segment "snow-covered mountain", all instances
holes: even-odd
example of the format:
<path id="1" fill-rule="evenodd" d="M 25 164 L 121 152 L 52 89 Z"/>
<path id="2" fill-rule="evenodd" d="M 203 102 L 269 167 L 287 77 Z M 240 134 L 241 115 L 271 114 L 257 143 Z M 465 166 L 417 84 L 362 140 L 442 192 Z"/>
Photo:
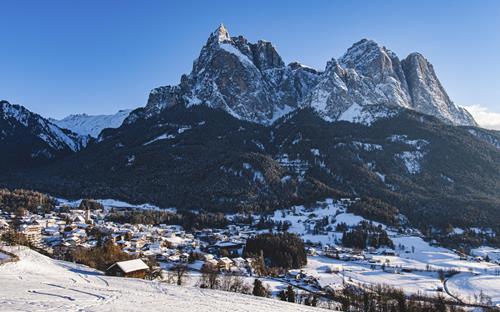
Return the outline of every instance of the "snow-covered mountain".
<path id="1" fill-rule="evenodd" d="M 322 72 L 297 63 L 285 64 L 273 45 L 265 40 L 252 43 L 242 36 L 232 37 L 224 26 L 220 25 L 209 37 L 199 56 L 194 62 L 191 74 L 182 76 L 180 85 L 160 87 L 152 90 L 146 107 L 133 112 L 127 122 L 128 123 L 142 117 L 148 118 L 166 108 L 180 104 L 186 106 L 204 104 L 214 108 L 221 108 L 237 118 L 264 124 L 269 124 L 286 113 L 301 107 L 313 107 L 325 120 L 332 121 L 338 120 L 345 111 L 371 111 L 359 108 L 373 105 L 381 105 L 406 108 L 434 116 L 449 124 L 476 126 L 473 117 L 464 109 L 453 103 L 440 83 L 430 63 L 421 54 L 413 53 L 401 61 L 395 53 L 371 40 L 364 39 L 354 44 L 339 60 L 333 59 L 327 63 L 326 69 Z"/>
<path id="2" fill-rule="evenodd" d="M 106 128 L 116 128 L 120 126 L 125 118 L 129 115 L 132 110 L 130 109 L 119 110 L 116 114 L 108 115 L 96 115 L 78 114 L 70 115 L 62 119 L 58 120 L 50 118 L 49 120 L 61 128 L 68 129 L 77 134 L 97 138 L 101 131 Z"/>
<path id="3" fill-rule="evenodd" d="M 5 101 L 0 101 L 0 145 L 2 152 L 1 158 L 11 159 L 18 162 L 39 159 L 50 159 L 56 156 L 78 151 L 86 145 L 89 138 L 85 136 L 80 136 L 68 130 L 62 129 L 39 115 L 32 112 L 20 105 L 15 105 Z"/>
<path id="4" fill-rule="evenodd" d="M 287 113 L 297 108 L 304 95 L 315 85 L 320 73 L 315 70 L 296 62 L 286 65 L 272 44 L 266 41 L 251 43 L 243 36 L 231 37 L 225 27 L 221 25 L 210 35 L 199 56 L 194 62 L 190 75 L 183 75 L 179 86 L 170 86 L 160 87 L 152 90 L 145 108 L 134 111 L 126 122 L 129 123 L 141 117 L 149 118 L 165 108 L 171 107 L 179 104 L 187 106 L 202 104 L 221 109 L 240 119 L 256 122 L 263 124 L 268 124 Z"/>

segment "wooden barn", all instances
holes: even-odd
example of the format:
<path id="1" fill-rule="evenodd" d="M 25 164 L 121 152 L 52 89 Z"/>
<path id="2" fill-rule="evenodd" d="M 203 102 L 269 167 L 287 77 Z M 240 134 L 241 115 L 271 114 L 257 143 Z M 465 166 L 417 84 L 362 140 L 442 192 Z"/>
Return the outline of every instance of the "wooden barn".
<path id="1" fill-rule="evenodd" d="M 124 277 L 141 278 L 145 278 L 146 273 L 149 268 L 142 260 L 138 259 L 131 260 L 118 262 L 117 262 L 109 267 L 106 271 L 106 275 Z"/>

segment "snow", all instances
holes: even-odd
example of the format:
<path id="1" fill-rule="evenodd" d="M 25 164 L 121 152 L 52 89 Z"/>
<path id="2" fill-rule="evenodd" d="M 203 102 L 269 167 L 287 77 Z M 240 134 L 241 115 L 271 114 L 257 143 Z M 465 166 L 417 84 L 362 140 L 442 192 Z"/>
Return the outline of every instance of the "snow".
<path id="1" fill-rule="evenodd" d="M 337 120 L 338 121 L 347 121 L 353 123 L 359 123 L 367 126 L 371 126 L 376 120 L 395 116 L 397 112 L 393 109 L 380 107 L 371 107 L 371 103 L 367 103 L 364 107 L 354 102 L 348 109 L 341 113 Z"/>
<path id="2" fill-rule="evenodd" d="M 423 159 L 424 155 L 422 152 L 416 151 L 404 151 L 404 152 L 396 154 L 395 157 L 401 160 L 404 164 L 409 174 L 416 174 L 420 172 L 421 168 L 420 161 Z"/>
<path id="3" fill-rule="evenodd" d="M 316 256 L 308 257 L 308 263 L 304 270 L 309 274 L 318 277 L 321 285 L 332 285 L 336 288 L 341 280 L 358 285 L 366 285 L 385 284 L 402 289 L 409 294 L 423 293 L 427 295 L 434 296 L 438 294 L 438 288 L 445 287 L 439 278 L 439 270 L 447 271 L 452 270 L 463 273 L 481 274 L 485 278 L 468 281 L 484 291 L 491 293 L 499 292 L 500 288 L 496 281 L 500 275 L 500 266 L 492 263 L 471 261 L 462 258 L 454 252 L 448 249 L 433 245 L 423 240 L 418 231 L 414 230 L 412 234 L 400 234 L 377 222 L 373 222 L 373 226 L 381 226 L 385 228 L 390 238 L 394 242 L 396 255 L 390 256 L 379 253 L 367 254 L 377 264 L 373 264 L 366 261 L 344 261 L 332 259 L 324 256 Z M 345 206 L 329 198 L 311 207 L 297 206 L 275 212 L 271 217 L 274 221 L 287 222 L 290 226 L 288 231 L 298 234 L 303 240 L 333 246 L 338 245 L 343 233 L 335 232 L 335 226 L 343 222 L 352 227 L 367 219 L 345 211 Z M 312 230 L 317 221 L 321 220 L 327 216 L 330 229 L 315 235 Z M 493 258 L 500 255 L 500 250 L 487 247 L 482 247 L 472 251 L 478 254 L 488 254 Z M 391 270 L 383 270 L 380 264 L 386 264 L 387 268 L 405 269 L 410 272 L 395 272 Z M 329 273 L 327 268 L 336 268 L 337 273 Z M 489 286 L 488 281 L 492 281 L 493 285 Z M 459 288 L 455 293 L 462 293 Z M 468 293 L 467 288 L 464 293 Z"/>
<path id="4" fill-rule="evenodd" d="M 436 289 L 442 285 L 436 273 L 430 272 L 421 272 L 403 273 L 399 274 L 383 271 L 380 267 L 372 268 L 369 264 L 352 261 L 347 262 L 329 258 L 322 256 L 308 257 L 308 263 L 304 270 L 306 273 L 319 278 L 319 282 L 321 286 L 332 285 L 342 285 L 344 281 L 358 286 L 384 284 L 404 290 L 408 294 L 413 294 L 422 293 L 433 296 L 437 294 Z M 334 272 L 328 274 L 328 269 Z"/>
<path id="5" fill-rule="evenodd" d="M 375 172 L 375 174 L 379 177 L 381 181 L 385 183 L 386 178 L 385 174 L 383 174 L 379 172 Z"/>
<path id="6" fill-rule="evenodd" d="M 131 155 L 127 156 L 127 161 L 126 165 L 129 166 L 133 165 L 133 162 L 134 164 L 136 158 L 135 155 Z"/>
<path id="7" fill-rule="evenodd" d="M 333 121 L 333 119 L 328 116 L 328 100 L 330 96 L 330 91 L 325 90 L 321 89 L 317 89 L 313 94 L 312 92 L 313 98 L 310 105 L 312 107 L 317 111 L 321 113 L 321 115 L 325 120 L 329 121 Z"/>
<path id="8" fill-rule="evenodd" d="M 6 117 L 12 118 L 16 120 L 23 125 L 27 127 L 28 125 L 29 114 L 27 110 L 22 107 L 14 105 L 11 105 L 11 104 L 4 101 L 0 102 L 0 107 L 3 111 Z"/>
<path id="9" fill-rule="evenodd" d="M 49 123 L 48 126 L 50 130 L 50 132 L 56 136 L 59 140 L 60 141 L 64 142 L 71 150 L 76 151 L 77 151 L 79 147 L 74 140 L 67 135 L 58 127 L 54 125 Z M 49 145 L 56 149 L 60 148 L 59 142 L 52 140 L 52 138 L 48 138 L 48 137 L 43 138 L 44 134 L 42 134 L 38 137 L 40 137 L 46 141 Z"/>
<path id="10" fill-rule="evenodd" d="M 273 116 L 269 121 L 271 123 L 275 122 L 275 121 L 284 116 L 294 111 L 295 110 L 294 108 L 287 105 L 283 105 L 285 106 L 282 108 L 276 107 L 274 111 Z"/>
<path id="11" fill-rule="evenodd" d="M 320 152 L 319 149 L 313 148 L 315 149 L 310 149 L 311 153 L 315 156 L 320 156 Z"/>
<path id="12" fill-rule="evenodd" d="M 236 47 L 229 43 L 221 43 L 219 46 L 224 50 L 234 55 L 239 59 L 242 64 L 244 64 L 255 67 L 255 66 L 251 60 L 239 50 Z"/>
<path id="13" fill-rule="evenodd" d="M 247 163 L 243 163 L 242 165 L 245 170 L 248 170 L 252 172 L 253 174 L 253 181 L 256 182 L 265 183 L 265 178 L 261 171 L 254 169 L 251 164 Z"/>
<path id="14" fill-rule="evenodd" d="M 20 249 L 15 248 L 11 251 L 21 256 L 19 262 L 0 265 L 0 275 L 3 284 L 9 287 L 0 287 L 0 309 L 10 311 L 162 311 L 166 310 L 183 312 L 196 311 L 204 312 L 221 311 L 240 312 L 245 311 L 249 312 L 288 311 L 315 311 L 304 305 L 293 304 L 276 300 L 228 292 L 217 291 L 185 286 L 175 286 L 155 281 L 105 276 L 100 272 L 82 265 L 50 259 L 24 247 Z"/>
<path id="15" fill-rule="evenodd" d="M 162 208 L 152 204 L 147 203 L 141 204 L 133 204 L 113 199 L 95 199 L 95 201 L 101 204 L 106 208 L 121 208 L 132 209 L 155 210 L 169 210 L 174 211 L 174 208 Z M 65 205 L 74 208 L 78 207 L 83 199 L 75 200 L 70 201 L 66 199 L 60 198 L 56 198 L 60 206 L 61 205 Z"/>
<path id="16" fill-rule="evenodd" d="M 359 119 L 362 114 L 362 108 L 361 106 L 357 104 L 352 104 L 347 110 L 342 113 L 338 119 L 338 121 L 346 121 L 354 123 L 355 122 Z"/>
<path id="17" fill-rule="evenodd" d="M 172 139 L 175 138 L 175 135 L 167 134 L 165 133 L 149 141 L 144 143 L 145 146 L 153 143 L 160 140 Z"/>
<path id="18" fill-rule="evenodd" d="M 89 135 L 95 138 L 97 138 L 101 131 L 105 128 L 118 128 L 129 115 L 132 110 L 128 109 L 119 111 L 115 114 L 109 115 L 92 115 L 82 114 L 70 115 L 60 120 L 50 119 L 51 122 L 62 128 L 68 129 L 80 135 Z"/>
<path id="19" fill-rule="evenodd" d="M 135 260 L 131 260 L 118 262 L 116 264 L 124 273 L 128 273 L 141 270 L 146 270 L 150 268 L 141 260 L 139 259 L 133 259 Z"/>
<path id="20" fill-rule="evenodd" d="M 383 147 L 381 145 L 377 144 L 366 143 L 362 142 L 354 141 L 352 143 L 356 148 L 361 149 L 368 152 L 373 151 L 378 151 L 383 150 Z"/>
<path id="21" fill-rule="evenodd" d="M 333 230 L 339 223 L 345 223 L 349 226 L 355 226 L 366 219 L 353 214 L 345 212 L 345 207 L 341 204 L 331 199 L 327 199 L 322 202 L 318 202 L 316 206 L 311 208 L 307 208 L 301 205 L 281 210 L 275 211 L 271 218 L 277 222 L 287 222 L 291 225 L 288 231 L 299 235 L 304 241 L 308 241 L 313 243 L 330 244 L 335 244 L 341 237 L 343 233 L 331 231 L 325 234 L 312 234 L 312 230 L 316 221 L 328 217 Z M 378 225 L 377 221 L 372 223 Z"/>
<path id="22" fill-rule="evenodd" d="M 392 142 L 404 143 L 403 144 L 415 147 L 418 150 L 422 150 L 425 146 L 429 144 L 429 141 L 428 141 L 424 139 L 420 139 L 410 140 L 407 135 L 398 135 L 394 134 L 386 139 Z"/>
<path id="23" fill-rule="evenodd" d="M 471 250 L 471 254 L 475 256 L 479 256 L 483 258 L 487 256 L 493 261 L 498 260 L 500 261 L 500 249 L 487 246 L 482 246 L 478 248 L 476 248 Z"/>
<path id="24" fill-rule="evenodd" d="M 479 275 L 468 272 L 464 272 L 456 275 L 450 278 L 447 283 L 447 287 L 450 293 L 455 296 L 468 303 L 479 303 L 479 298 L 481 293 L 484 295 L 489 297 L 494 305 L 500 305 L 500 275 L 484 274 Z"/>

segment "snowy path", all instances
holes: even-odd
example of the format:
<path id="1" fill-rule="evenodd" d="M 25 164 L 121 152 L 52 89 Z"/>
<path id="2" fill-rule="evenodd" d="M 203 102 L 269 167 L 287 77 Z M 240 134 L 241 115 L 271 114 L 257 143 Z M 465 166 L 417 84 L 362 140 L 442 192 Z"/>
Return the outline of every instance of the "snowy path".
<path id="1" fill-rule="evenodd" d="M 214 311 L 249 312 L 256 311 L 260 312 L 275 311 L 314 311 L 315 309 L 301 305 L 291 304 L 277 300 L 260 298 L 248 295 L 208 290 L 191 287 L 177 287 L 156 282 L 134 279 L 128 279 L 105 276 L 99 272 L 84 266 L 50 259 L 31 250 L 24 248 L 11 250 L 21 258 L 18 262 L 0 265 L 0 311 L 166 311 Z"/>

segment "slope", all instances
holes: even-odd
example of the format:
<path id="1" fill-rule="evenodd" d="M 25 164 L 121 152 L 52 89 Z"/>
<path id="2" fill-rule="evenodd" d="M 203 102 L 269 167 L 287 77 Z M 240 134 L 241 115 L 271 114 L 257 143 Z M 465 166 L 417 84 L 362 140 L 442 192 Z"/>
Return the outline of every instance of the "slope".
<path id="1" fill-rule="evenodd" d="M 49 310 L 64 311 L 162 311 L 167 307 L 173 311 L 229 311 L 233 312 L 244 311 L 312 311 L 312 309 L 302 305 L 285 303 L 277 300 L 267 299 L 246 295 L 187 287 L 177 287 L 158 282 L 105 276 L 100 272 L 84 266 L 62 261 L 53 260 L 24 247 L 20 249 L 15 248 L 11 250 L 20 256 L 19 262 L 0 265 L 0 274 L 3 284 L 10 286 L 0 288 L 0 310 L 45 311 Z"/>
<path id="2" fill-rule="evenodd" d="M 411 110 L 370 106 L 371 112 L 364 111 L 353 119 L 363 122 L 327 122 L 310 109 L 302 109 L 283 117 L 268 127 L 239 120 L 220 110 L 215 110 L 202 105 L 190 107 L 176 106 L 165 110 L 155 117 L 124 125 L 117 129 L 106 129 L 101 136 L 101 141 L 66 159 L 35 170 L 19 171 L 2 179 L 1 184 L 12 187 L 28 187 L 65 197 L 115 198 L 131 202 L 151 202 L 160 206 L 215 211 L 268 211 L 296 204 L 310 203 L 328 197 L 361 197 L 369 202 L 360 213 L 375 214 L 380 218 L 397 220 L 399 211 L 407 216 L 413 224 L 425 230 L 432 226 L 443 228 L 450 226 L 498 228 L 500 216 L 498 191 L 500 187 L 500 152 L 494 145 L 478 139 L 465 128 L 450 126 L 431 116 L 423 115 Z"/>

